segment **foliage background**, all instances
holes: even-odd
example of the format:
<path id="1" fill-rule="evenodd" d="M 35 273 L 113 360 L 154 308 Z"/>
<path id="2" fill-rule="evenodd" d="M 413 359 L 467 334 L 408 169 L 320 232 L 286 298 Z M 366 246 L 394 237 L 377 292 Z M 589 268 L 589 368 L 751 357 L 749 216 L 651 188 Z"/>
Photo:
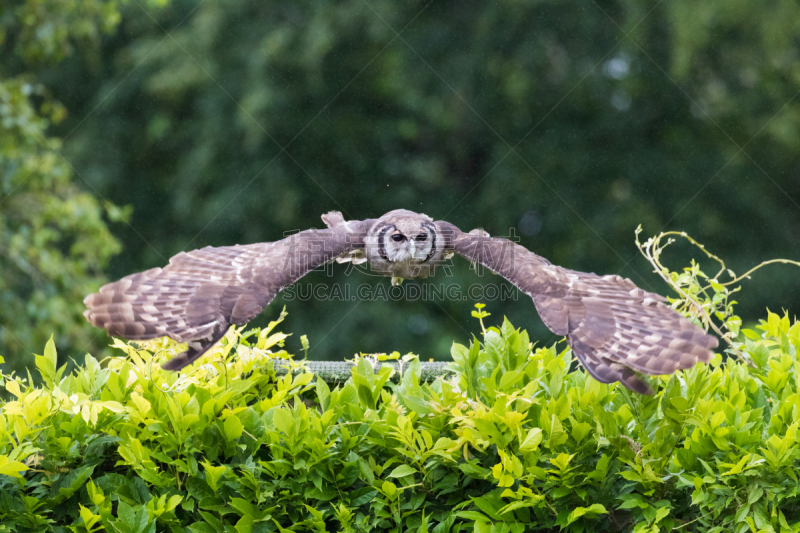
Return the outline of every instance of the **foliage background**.
<path id="1" fill-rule="evenodd" d="M 452 221 L 466 230 L 479 225 L 500 236 L 515 226 L 522 244 L 566 267 L 627 275 L 645 288 L 666 292 L 633 247 L 633 229 L 641 223 L 647 236 L 664 229 L 684 230 L 716 249 L 736 272 L 773 256 L 796 258 L 800 224 L 800 98 L 799 6 L 791 2 L 670 1 L 518 2 L 280 2 L 256 0 L 143 2 L 17 0 L 0 6 L 0 352 L 17 367 L 54 332 L 61 357 L 99 351 L 109 339 L 83 322 L 81 298 L 106 280 L 159 265 L 183 249 L 278 239 L 286 230 L 320 226 L 319 214 L 336 208 L 355 218 L 373 217 L 402 206 Z M 451 340 L 465 335 L 468 302 L 294 302 L 289 302 L 288 330 L 308 333 L 312 359 L 340 359 L 357 351 L 413 351 L 424 357 L 447 358 Z M 763 314 L 763 309 L 797 308 L 796 273 L 777 265 L 752 288 L 745 287 L 740 312 L 746 323 Z M 531 329 L 533 338 L 547 338 L 527 297 L 515 302 L 487 302 L 487 309 Z M 479 279 L 462 262 L 454 281 L 466 286 Z M 339 269 L 335 282 L 388 283 L 360 273 L 345 279 Z M 313 273 L 308 281 L 329 282 L 323 273 Z"/>

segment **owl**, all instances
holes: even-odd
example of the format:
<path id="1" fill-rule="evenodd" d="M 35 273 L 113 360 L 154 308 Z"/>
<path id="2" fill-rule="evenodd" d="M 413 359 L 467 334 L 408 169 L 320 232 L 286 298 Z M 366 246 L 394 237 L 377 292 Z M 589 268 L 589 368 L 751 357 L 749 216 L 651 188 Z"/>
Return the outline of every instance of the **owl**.
<path id="1" fill-rule="evenodd" d="M 133 274 L 102 287 L 99 292 L 85 297 L 87 321 L 113 335 L 136 341 L 166 336 L 188 345 L 188 349 L 161 365 L 168 370 L 179 370 L 197 359 L 223 337 L 231 325 L 243 325 L 257 316 L 282 290 L 313 270 L 331 261 L 360 263 L 367 262 L 372 269 L 391 278 L 394 285 L 405 279 L 430 277 L 445 260 L 457 254 L 502 276 L 531 298 L 544 324 L 554 333 L 565 336 L 573 352 L 589 374 L 602 383 L 619 382 L 632 391 L 644 394 L 654 393 L 641 374 L 662 375 L 690 368 L 699 361 L 708 362 L 719 341 L 663 303 L 666 298 L 643 290 L 618 275 L 603 276 L 571 270 L 556 265 L 508 239 L 493 237 L 481 229 L 464 233 L 450 223 L 406 210 L 394 210 L 376 219 L 346 221 L 338 211 L 321 216 L 327 228 L 305 230 L 275 242 L 207 248 L 176 254 L 167 266 Z"/>

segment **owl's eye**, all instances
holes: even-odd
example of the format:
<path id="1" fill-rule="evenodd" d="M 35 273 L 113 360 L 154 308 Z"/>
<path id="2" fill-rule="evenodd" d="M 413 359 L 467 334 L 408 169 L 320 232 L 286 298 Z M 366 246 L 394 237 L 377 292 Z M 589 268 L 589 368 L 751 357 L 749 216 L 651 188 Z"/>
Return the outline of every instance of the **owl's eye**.
<path id="1" fill-rule="evenodd" d="M 392 235 L 392 237 L 393 241 L 398 242 L 405 240 L 405 236 L 399 233 L 396 233 Z"/>
<path id="2" fill-rule="evenodd" d="M 417 235 L 415 239 L 416 240 L 420 242 L 425 241 L 427 238 L 427 234 L 423 233 L 422 233 L 418 235 Z"/>

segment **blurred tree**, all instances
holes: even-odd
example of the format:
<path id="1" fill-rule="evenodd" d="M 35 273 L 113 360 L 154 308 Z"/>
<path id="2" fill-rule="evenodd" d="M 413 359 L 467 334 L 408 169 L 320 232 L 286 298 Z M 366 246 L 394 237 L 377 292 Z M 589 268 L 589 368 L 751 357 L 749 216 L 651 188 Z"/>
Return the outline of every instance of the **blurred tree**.
<path id="1" fill-rule="evenodd" d="M 72 165 L 62 157 L 60 140 L 48 136 L 47 127 L 64 119 L 65 110 L 38 80 L 38 69 L 45 64 L 54 64 L 72 54 L 75 43 L 98 46 L 100 34 L 113 28 L 120 19 L 114 2 L 98 1 L 71 3 L 32 0 L 3 6 L 0 10 L 0 167 L 0 349 L 14 370 L 20 370 L 31 360 L 30 351 L 40 348 L 53 332 L 57 343 L 74 351 L 101 348 L 105 343 L 84 323 L 82 299 L 87 291 L 95 290 L 104 279 L 102 270 L 109 258 L 121 250 L 119 243 L 110 233 L 103 217 L 104 212 L 113 220 L 123 220 L 127 213 L 74 185 Z"/>
<path id="2" fill-rule="evenodd" d="M 522 243 L 565 267 L 626 275 L 646 288 L 666 292 L 635 253 L 633 231 L 640 222 L 650 235 L 664 228 L 685 230 L 734 261 L 730 267 L 740 270 L 769 257 L 795 254 L 800 236 L 800 184 L 797 161 L 800 138 L 798 7 L 789 1 L 760 4 L 711 0 L 700 6 L 687 1 L 517 2 L 306 2 L 178 0 L 163 8 L 134 0 L 125 6 L 119 31 L 94 55 L 72 55 L 39 76 L 71 113 L 54 131 L 68 135 L 65 151 L 92 188 L 116 203 L 134 205 L 130 227 L 119 226 L 126 250 L 111 263 L 110 278 L 159 265 L 181 249 L 278 239 L 287 230 L 320 226 L 319 214 L 335 208 L 359 219 L 404 206 L 470 228 L 480 226 L 500 236 L 514 226 Z M 356 351 L 413 350 L 426 357 L 446 357 L 450 340 L 467 336 L 471 300 L 456 298 L 442 300 L 302 301 L 301 295 L 289 301 L 289 330 L 310 335 L 312 358 L 340 358 Z M 759 316 L 764 306 L 797 308 L 796 273 L 778 267 L 759 278 L 742 316 Z M 531 302 L 524 295 L 515 302 L 489 302 L 488 311 L 508 314 L 516 324 L 539 324 Z M 303 280 L 312 283 L 376 284 L 389 282 L 363 273 L 344 276 L 340 267 L 331 279 L 318 272 Z M 452 279 L 439 276 L 421 284 L 458 283 L 464 294 L 471 283 L 499 280 L 479 276 L 458 262 Z"/>

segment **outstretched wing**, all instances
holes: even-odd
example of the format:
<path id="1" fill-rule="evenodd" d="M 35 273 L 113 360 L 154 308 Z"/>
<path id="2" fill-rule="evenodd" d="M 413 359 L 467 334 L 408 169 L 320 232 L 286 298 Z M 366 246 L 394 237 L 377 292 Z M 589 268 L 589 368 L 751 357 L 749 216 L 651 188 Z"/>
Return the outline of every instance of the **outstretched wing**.
<path id="1" fill-rule="evenodd" d="M 292 284 L 308 272 L 341 255 L 363 246 L 363 238 L 372 221 L 344 221 L 340 213 L 333 212 L 322 217 L 330 228 L 301 231 L 277 242 L 225 247 L 210 247 L 178 254 L 170 259 L 169 265 L 128 276 L 102 287 L 99 292 L 85 297 L 87 309 L 83 315 L 94 325 L 106 329 L 110 334 L 133 340 L 140 340 L 166 336 L 189 345 L 189 349 L 161 366 L 166 369 L 178 370 L 198 358 L 225 334 L 231 324 L 244 324 L 256 317 L 282 289 Z"/>
<path id="2" fill-rule="evenodd" d="M 635 373 L 655 375 L 670 374 L 677 370 L 690 368 L 699 361 L 708 362 L 712 356 L 712 350 L 718 346 L 718 340 L 663 303 L 664 297 L 640 289 L 629 280 L 616 275 L 601 276 L 575 271 L 552 265 L 549 261 L 506 239 L 490 237 L 479 229 L 465 234 L 448 222 L 436 222 L 437 227 L 448 237 L 448 247 L 471 261 L 479 263 L 507 279 L 533 300 L 540 316 L 547 327 L 556 334 L 565 335 L 574 353 L 589 373 L 601 383 L 619 382 L 637 393 L 652 394 L 652 388 Z"/>

